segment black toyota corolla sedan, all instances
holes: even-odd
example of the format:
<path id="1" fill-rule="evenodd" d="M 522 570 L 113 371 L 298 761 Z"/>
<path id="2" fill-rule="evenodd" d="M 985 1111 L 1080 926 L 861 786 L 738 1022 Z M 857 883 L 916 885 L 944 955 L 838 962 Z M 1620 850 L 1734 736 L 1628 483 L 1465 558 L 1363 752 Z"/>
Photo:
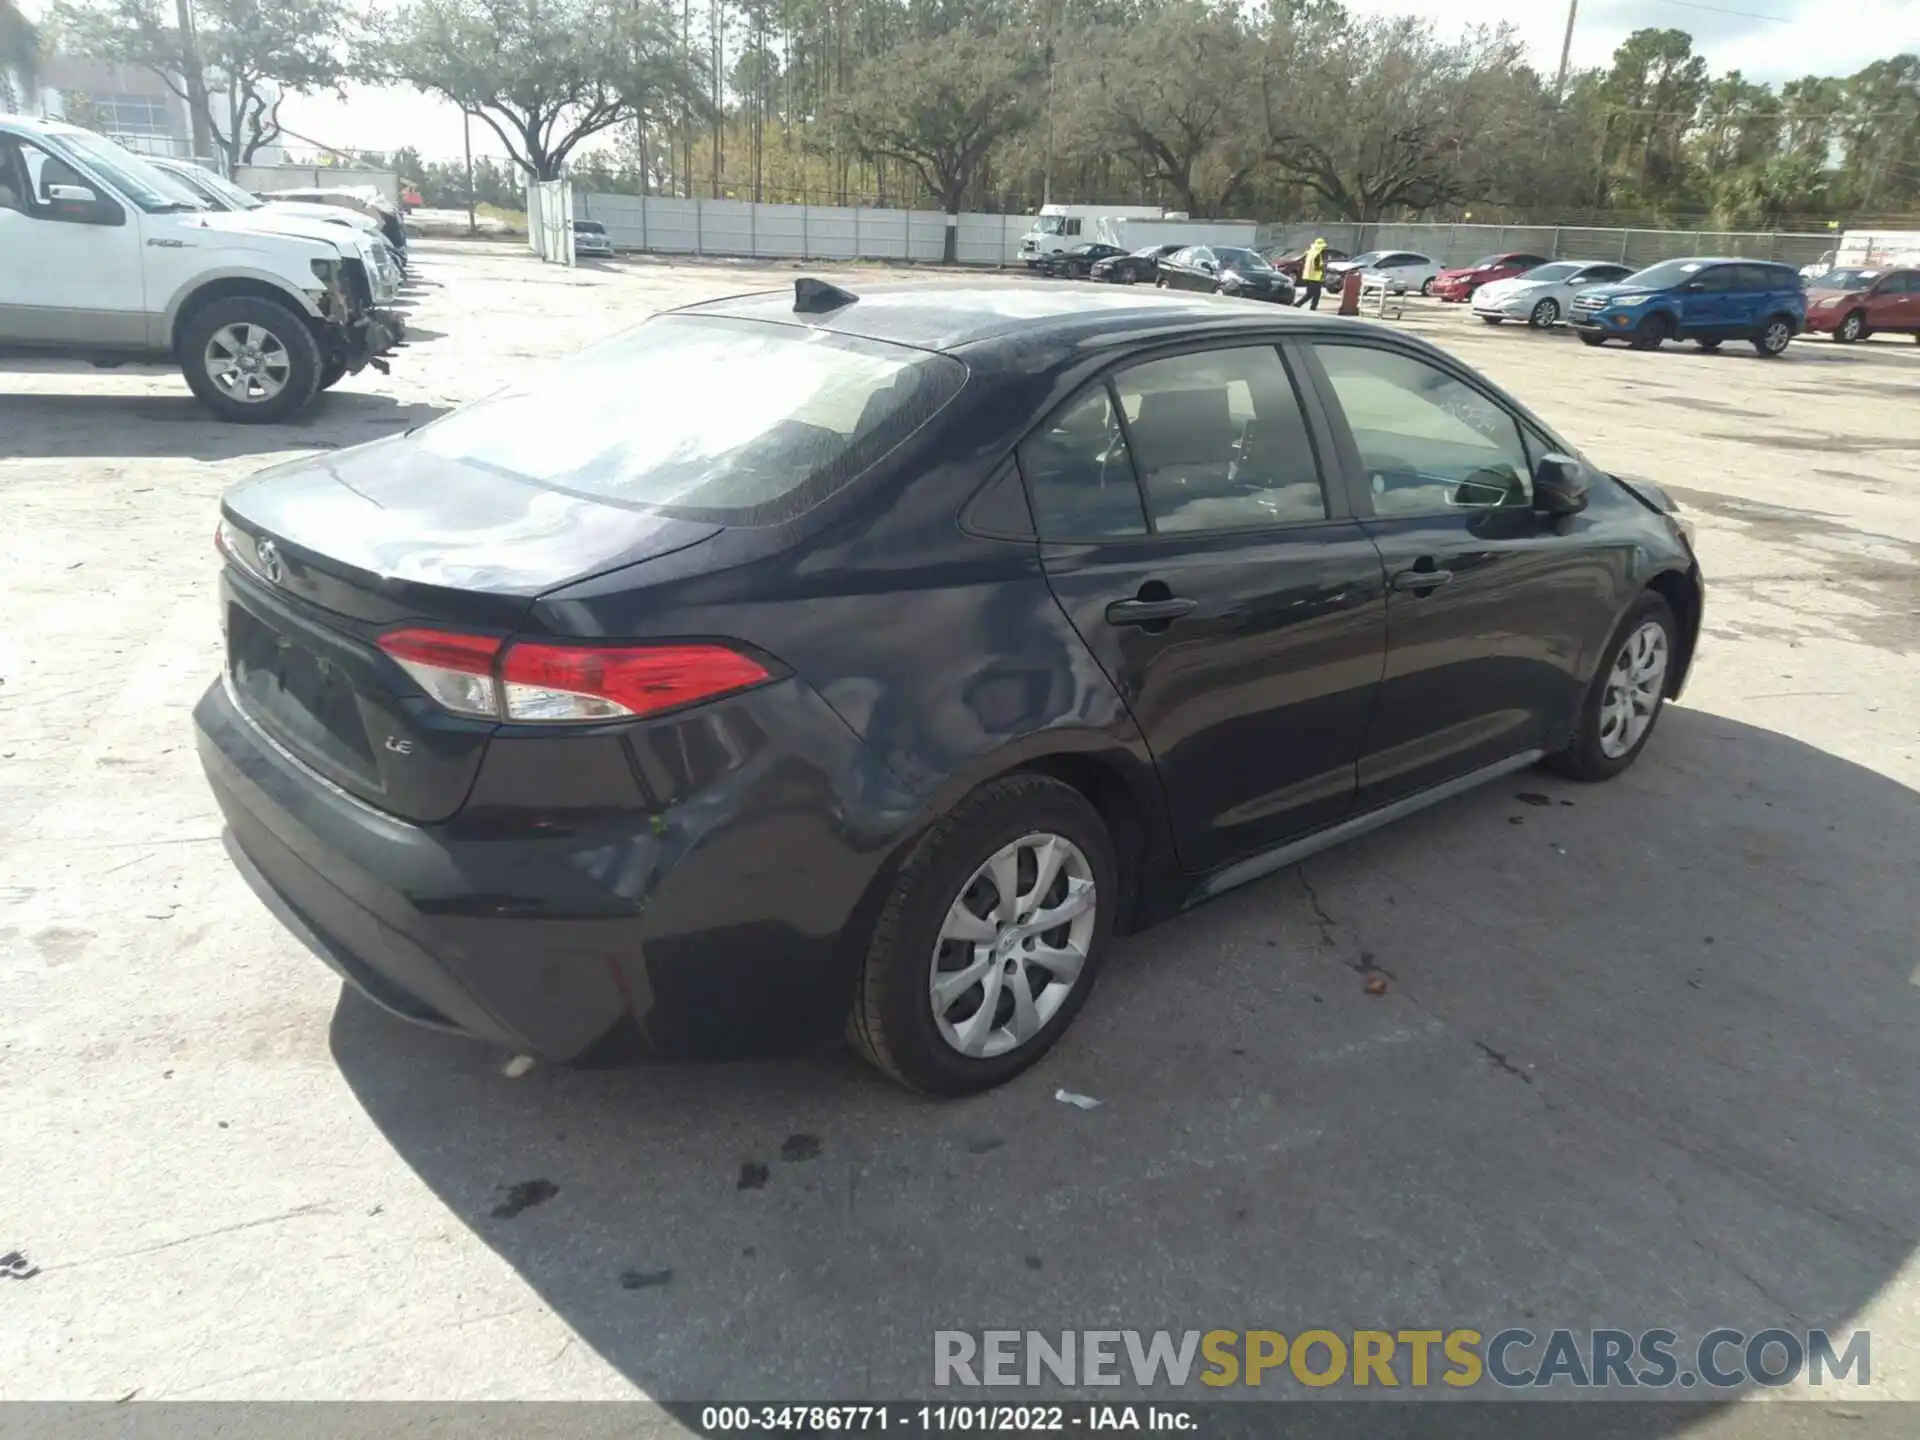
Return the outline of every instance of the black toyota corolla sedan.
<path id="1" fill-rule="evenodd" d="M 1394 330 L 1201 296 L 1023 285 L 842 290 L 802 280 L 795 291 L 718 301 L 663 315 L 524 384 L 408 434 L 270 469 L 227 494 L 218 527 L 226 668 L 196 709 L 199 749 L 241 868 L 283 920 L 347 980 L 394 1013 L 548 1059 L 757 1051 L 845 1032 L 885 1072 L 921 1090 L 952 1095 L 1001 1083 L 1043 1054 L 1086 1001 L 1111 938 L 1537 760 L 1595 781 L 1631 765 L 1684 679 L 1699 635 L 1703 586 L 1683 525 L 1658 487 L 1605 474 L 1526 407 L 1441 350 Z"/>

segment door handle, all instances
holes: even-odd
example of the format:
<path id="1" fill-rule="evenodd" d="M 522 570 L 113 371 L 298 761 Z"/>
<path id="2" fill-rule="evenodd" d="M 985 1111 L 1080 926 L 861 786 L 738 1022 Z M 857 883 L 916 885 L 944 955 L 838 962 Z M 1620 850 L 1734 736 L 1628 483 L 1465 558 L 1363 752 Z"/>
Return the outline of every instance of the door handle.
<path id="1" fill-rule="evenodd" d="M 1395 573 L 1391 580 L 1392 588 L 1398 591 L 1417 591 L 1431 589 L 1450 582 L 1454 573 L 1446 569 L 1436 568 L 1431 570 L 1409 569 Z"/>
<path id="2" fill-rule="evenodd" d="M 1197 605 L 1193 599 L 1181 597 L 1169 597 L 1161 599 L 1131 599 L 1115 601 L 1109 604 L 1105 613 L 1108 623 L 1114 625 L 1145 625 L 1169 622 L 1189 614 Z"/>

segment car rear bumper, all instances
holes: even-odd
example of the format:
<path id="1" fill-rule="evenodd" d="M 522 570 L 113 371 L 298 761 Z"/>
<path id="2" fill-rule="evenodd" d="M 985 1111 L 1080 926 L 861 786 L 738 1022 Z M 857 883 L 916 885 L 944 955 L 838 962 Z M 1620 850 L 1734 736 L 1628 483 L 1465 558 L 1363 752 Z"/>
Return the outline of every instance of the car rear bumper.
<path id="1" fill-rule="evenodd" d="M 349 797 L 283 750 L 237 707 L 225 682 L 213 684 L 194 710 L 198 749 L 238 867 L 275 915 L 349 984 L 393 1014 L 554 1062 L 639 1050 L 665 1055 L 768 1053 L 811 1043 L 838 1031 L 867 927 L 863 921 L 892 840 L 885 823 L 859 823 L 832 799 L 850 790 L 883 790 L 863 768 L 857 738 L 810 690 L 790 680 L 716 707 L 725 720 L 690 711 L 650 754 L 636 746 L 635 765 L 652 796 L 686 787 L 660 808 L 542 816 L 521 809 L 434 825 L 412 824 Z M 676 777 L 670 767 L 683 761 L 696 769 Z"/>

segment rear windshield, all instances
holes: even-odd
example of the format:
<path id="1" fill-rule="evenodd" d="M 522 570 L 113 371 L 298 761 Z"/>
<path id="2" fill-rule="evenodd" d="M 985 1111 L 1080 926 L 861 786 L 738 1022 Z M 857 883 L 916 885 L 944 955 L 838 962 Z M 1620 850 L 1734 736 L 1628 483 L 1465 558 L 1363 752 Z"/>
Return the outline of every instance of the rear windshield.
<path id="1" fill-rule="evenodd" d="M 537 378 L 456 412 L 416 432 L 416 441 L 435 455 L 588 498 L 722 524 L 769 524 L 797 515 L 862 472 L 949 402 L 965 382 L 966 368 L 949 357 L 797 326 L 682 315 L 663 316 L 542 372 Z"/>

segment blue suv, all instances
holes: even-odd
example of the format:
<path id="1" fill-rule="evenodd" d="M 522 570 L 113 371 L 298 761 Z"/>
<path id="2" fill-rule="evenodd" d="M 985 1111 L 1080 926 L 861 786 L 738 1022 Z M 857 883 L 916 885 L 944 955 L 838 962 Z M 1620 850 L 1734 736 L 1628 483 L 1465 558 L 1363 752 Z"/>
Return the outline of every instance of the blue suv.
<path id="1" fill-rule="evenodd" d="M 1597 346 L 1618 338 L 1638 349 L 1655 349 L 1668 339 L 1692 340 L 1708 351 L 1731 339 L 1748 339 L 1763 358 L 1781 355 L 1805 322 L 1805 298 L 1799 273 L 1787 265 L 1739 259 L 1691 258 L 1659 262 L 1616 283 L 1584 289 L 1573 296 L 1567 321 L 1585 344 Z"/>

